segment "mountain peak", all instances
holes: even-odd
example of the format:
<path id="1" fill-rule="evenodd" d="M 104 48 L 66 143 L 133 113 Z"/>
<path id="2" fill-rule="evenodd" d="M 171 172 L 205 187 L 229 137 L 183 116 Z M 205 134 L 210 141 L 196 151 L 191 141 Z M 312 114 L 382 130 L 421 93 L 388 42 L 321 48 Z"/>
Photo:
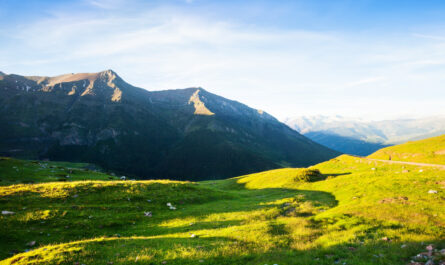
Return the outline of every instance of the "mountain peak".
<path id="1" fill-rule="evenodd" d="M 99 73 L 107 73 L 117 75 L 116 72 L 111 69 L 107 69 L 107 70 L 102 71 Z"/>
<path id="2" fill-rule="evenodd" d="M 44 79 L 47 81 L 47 85 L 49 86 L 53 86 L 57 84 L 63 83 L 74 82 L 85 80 L 87 80 L 90 82 L 94 82 L 100 79 L 106 82 L 110 82 L 116 78 L 120 78 L 113 70 L 109 69 L 107 70 L 95 73 L 72 73 L 46 78 Z"/>
<path id="3" fill-rule="evenodd" d="M 100 71 L 102 72 L 96 73 L 100 76 L 103 76 L 109 78 L 109 79 L 113 79 L 117 77 L 119 77 L 116 72 L 115 72 L 111 69 L 107 69 L 109 70 Z"/>

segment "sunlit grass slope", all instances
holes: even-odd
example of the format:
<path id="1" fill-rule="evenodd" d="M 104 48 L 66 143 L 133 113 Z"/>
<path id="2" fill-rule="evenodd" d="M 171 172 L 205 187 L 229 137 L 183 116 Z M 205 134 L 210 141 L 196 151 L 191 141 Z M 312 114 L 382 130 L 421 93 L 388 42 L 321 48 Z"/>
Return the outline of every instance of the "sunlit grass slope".
<path id="1" fill-rule="evenodd" d="M 430 243 L 439 249 L 445 248 L 445 192 L 445 171 L 434 169 L 381 163 L 344 155 L 308 169 L 278 169 L 226 180 L 202 182 L 152 181 L 76 181 L 0 186 L 0 208 L 16 214 L 0 216 L 0 257 L 4 259 L 0 264 L 373 264 L 407 264 Z M 435 256 L 436 265 L 444 257 Z M 146 216 L 149 211 L 153 216 Z"/>
<path id="2" fill-rule="evenodd" d="M 445 165 L 445 135 L 439 136 L 422 140 L 410 142 L 403 144 L 389 147 L 381 149 L 374 153 L 369 156 L 371 158 L 389 160 L 403 161 L 424 163 L 441 164 Z"/>

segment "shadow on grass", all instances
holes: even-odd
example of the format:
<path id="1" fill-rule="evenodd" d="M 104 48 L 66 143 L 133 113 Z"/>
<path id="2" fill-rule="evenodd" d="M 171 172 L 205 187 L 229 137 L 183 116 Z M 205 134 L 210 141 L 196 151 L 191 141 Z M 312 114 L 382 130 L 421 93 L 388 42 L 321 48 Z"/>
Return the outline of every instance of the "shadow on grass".
<path id="1" fill-rule="evenodd" d="M 416 241 L 392 242 L 377 241 L 366 244 L 354 244 L 350 243 L 340 244 L 328 247 L 320 247 L 303 250 L 276 247 L 267 249 L 258 247 L 252 243 L 225 237 L 191 238 L 107 238 L 82 241 L 39 248 L 26 253 L 21 253 L 3 262 L 7 264 L 51 264 L 45 258 L 50 256 L 58 258 L 52 263 L 63 264 L 178 264 L 184 265 L 193 264 L 241 264 L 245 265 L 256 264 L 352 264 L 357 265 L 380 264 L 403 265 L 413 259 L 424 262 L 428 259 L 414 257 L 425 250 L 425 244 Z M 427 243 L 439 248 L 445 247 L 444 241 L 432 241 Z M 436 257 L 437 265 L 444 258 Z"/>
<path id="2" fill-rule="evenodd" d="M 205 191 L 212 194 L 207 202 L 198 199 L 185 204 L 176 204 L 183 199 L 181 190 L 168 190 L 169 197 L 157 197 L 153 203 L 147 203 L 146 199 L 151 198 L 151 188 L 146 194 L 123 194 L 121 200 L 100 194 L 109 190 L 102 187 L 96 188 L 98 193 L 93 189 L 81 188 L 69 193 L 79 195 L 75 198 L 57 199 L 44 197 L 37 193 L 29 192 L 30 195 L 22 194 L 17 194 L 0 198 L 9 209 L 17 210 L 17 214 L 12 218 L 0 220 L 0 235 L 4 240 L 0 244 L 0 258 L 11 256 L 11 251 L 20 252 L 25 251 L 27 243 L 32 240 L 37 240 L 39 244 L 61 243 L 80 239 L 114 235 L 129 236 L 135 235 L 146 236 L 156 236 L 208 229 L 218 229 L 239 225 L 247 220 L 245 216 L 255 211 L 264 210 L 280 207 L 283 203 L 278 201 L 283 199 L 299 197 L 302 202 L 308 201 L 315 205 L 323 205 L 327 207 L 335 207 L 338 203 L 329 192 L 275 188 L 250 190 L 230 179 L 224 186 L 206 184 L 201 186 L 209 189 Z M 57 213 L 44 220 L 39 219 L 26 221 L 22 218 L 14 218 L 25 215 L 20 212 L 23 206 L 27 207 L 26 211 L 31 212 L 48 209 Z M 207 219 L 210 215 L 231 214 L 230 220 L 217 220 Z M 166 202 L 174 202 L 179 208 L 175 211 L 171 211 L 165 206 Z M 185 222 L 168 225 L 169 221 L 193 219 L 193 224 Z M 153 211 L 153 218 L 148 218 L 144 216 L 144 211 Z M 263 220 L 277 217 L 276 216 L 259 216 L 254 217 Z M 226 184 L 233 186 L 233 190 L 227 189 Z M 161 188 L 167 184 L 155 186 Z M 116 186 L 110 189 L 115 192 Z M 172 197 L 177 199 L 172 201 Z"/>

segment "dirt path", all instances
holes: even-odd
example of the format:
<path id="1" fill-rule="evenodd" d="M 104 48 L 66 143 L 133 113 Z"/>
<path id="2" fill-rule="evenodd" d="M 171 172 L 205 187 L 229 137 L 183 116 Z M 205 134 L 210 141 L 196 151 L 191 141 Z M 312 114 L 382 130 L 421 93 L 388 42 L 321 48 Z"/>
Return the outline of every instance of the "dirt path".
<path id="1" fill-rule="evenodd" d="M 389 160 L 374 159 L 366 157 L 351 155 L 352 156 L 367 160 L 374 161 L 382 162 L 390 164 L 401 164 L 418 166 L 431 167 L 439 168 L 445 170 L 445 165 L 435 164 L 422 163 L 412 162 L 399 161 Z"/>

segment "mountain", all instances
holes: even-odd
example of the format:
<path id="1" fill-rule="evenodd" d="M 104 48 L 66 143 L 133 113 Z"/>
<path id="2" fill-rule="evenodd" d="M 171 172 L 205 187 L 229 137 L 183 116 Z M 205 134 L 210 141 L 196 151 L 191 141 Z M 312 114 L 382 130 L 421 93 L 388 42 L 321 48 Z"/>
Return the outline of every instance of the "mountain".
<path id="1" fill-rule="evenodd" d="M 111 70 L 95 73 L 69 74 L 53 77 L 6 75 L 0 76 L 0 155 L 20 157 L 95 163 L 107 169 L 144 178 L 162 178 L 194 180 L 223 178 L 286 166 L 308 166 L 331 158 L 339 154 L 312 141 L 298 133 L 265 112 L 253 109 L 243 104 L 212 94 L 201 88 L 192 88 L 162 91 L 148 91 L 130 85 Z"/>
<path id="2" fill-rule="evenodd" d="M 389 145 L 387 145 L 378 143 L 368 142 L 364 140 L 357 139 L 353 137 L 347 137 L 334 134 L 327 131 L 320 131 L 316 132 L 309 132 L 303 135 L 316 142 L 335 150 L 339 151 L 343 153 L 365 156 L 370 154 Z"/>
<path id="3" fill-rule="evenodd" d="M 408 142 L 403 144 L 389 147 L 381 149 L 374 153 L 369 156 L 370 158 L 379 159 L 401 161 L 424 163 L 439 164 L 445 165 L 445 134 L 440 136 L 439 136 L 421 140 Z"/>
<path id="4" fill-rule="evenodd" d="M 286 124 L 314 141 L 340 152 L 358 155 L 368 155 L 386 146 L 397 144 L 412 140 L 417 140 L 439 135 L 445 133 L 445 116 L 439 116 L 414 119 L 405 119 L 378 121 L 368 121 L 337 116 L 305 116 L 294 118 L 289 118 L 285 120 Z"/>

